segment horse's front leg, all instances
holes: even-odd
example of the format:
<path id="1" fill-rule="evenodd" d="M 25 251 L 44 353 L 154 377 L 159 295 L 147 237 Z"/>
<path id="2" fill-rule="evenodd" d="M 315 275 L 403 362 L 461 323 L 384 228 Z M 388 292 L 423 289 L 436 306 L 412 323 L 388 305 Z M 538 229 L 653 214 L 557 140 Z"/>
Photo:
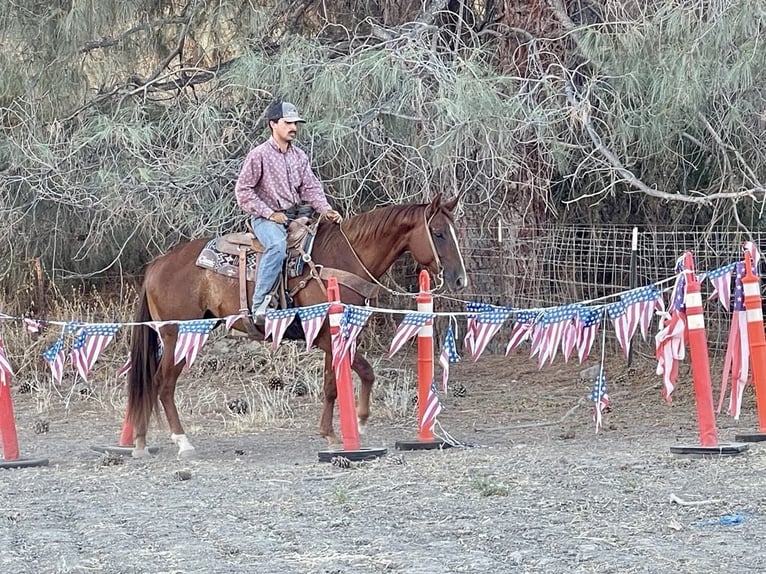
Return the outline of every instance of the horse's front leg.
<path id="1" fill-rule="evenodd" d="M 375 378 L 373 368 L 366 359 L 359 352 L 355 356 L 352 366 L 353 371 L 360 377 L 361 385 L 359 396 L 359 401 L 357 407 L 357 416 L 360 435 L 365 432 L 370 410 L 370 400 L 372 388 Z"/>
<path id="2" fill-rule="evenodd" d="M 335 375 L 332 365 L 332 353 L 325 350 L 325 358 L 323 384 L 323 411 L 320 419 L 319 430 L 320 435 L 326 439 L 331 447 L 337 446 L 340 442 L 333 428 L 333 422 L 334 406 L 337 395 L 337 389 Z"/>
<path id="3" fill-rule="evenodd" d="M 159 398 L 163 406 L 171 432 L 171 440 L 179 447 L 178 458 L 188 458 L 194 455 L 195 448 L 188 439 L 182 426 L 175 402 L 174 396 L 177 380 L 185 363 L 183 361 L 177 365 L 172 364 L 175 346 L 173 341 L 171 347 L 168 340 L 164 349 L 172 349 L 164 354 L 160 366 L 161 374 L 159 392 Z"/>

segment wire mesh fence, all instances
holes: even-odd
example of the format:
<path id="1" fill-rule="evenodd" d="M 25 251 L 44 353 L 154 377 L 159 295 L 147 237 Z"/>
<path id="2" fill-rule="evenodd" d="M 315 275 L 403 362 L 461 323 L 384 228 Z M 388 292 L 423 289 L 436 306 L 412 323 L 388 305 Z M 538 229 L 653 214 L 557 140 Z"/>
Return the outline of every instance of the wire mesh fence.
<path id="1" fill-rule="evenodd" d="M 747 235 L 733 230 L 671 226 L 652 226 L 638 229 L 635 271 L 635 278 L 631 278 L 632 225 L 596 227 L 545 225 L 544 226 L 515 228 L 499 226 L 490 234 L 486 228 L 462 229 L 465 236 L 463 251 L 469 276 L 469 287 L 458 298 L 524 309 L 552 307 L 565 304 L 598 300 L 611 303 L 621 293 L 631 288 L 664 281 L 663 287 L 670 287 L 677 259 L 687 251 L 692 251 L 696 270 L 700 274 L 742 259 L 742 241 L 751 240 L 760 247 L 766 239 L 761 231 Z M 711 355 L 724 352 L 731 315 L 717 302 L 707 302 L 705 318 Z M 397 283 L 413 292 L 417 290 L 416 270 L 409 264 L 404 263 L 397 266 L 392 274 Z M 446 298 L 436 302 L 437 311 L 464 311 L 461 302 Z M 407 302 L 383 296 L 380 305 L 401 308 Z M 703 295 L 707 298 L 713 289 L 703 281 Z M 510 328 L 510 324 L 496 338 L 501 340 Z M 497 352 L 501 346 L 497 344 L 487 350 Z M 608 345 L 616 344 L 611 332 Z M 649 353 L 651 346 L 642 346 Z M 652 332 L 658 329 L 655 321 Z"/>

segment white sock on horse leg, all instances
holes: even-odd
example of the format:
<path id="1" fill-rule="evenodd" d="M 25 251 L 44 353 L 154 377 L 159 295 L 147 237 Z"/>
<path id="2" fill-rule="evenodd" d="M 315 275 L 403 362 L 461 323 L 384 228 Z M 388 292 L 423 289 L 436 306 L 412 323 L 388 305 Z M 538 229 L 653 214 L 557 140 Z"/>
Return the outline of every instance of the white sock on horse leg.
<path id="1" fill-rule="evenodd" d="M 190 442 L 185 434 L 171 434 L 171 439 L 179 448 L 179 454 L 184 452 L 193 451 L 196 449 Z"/>

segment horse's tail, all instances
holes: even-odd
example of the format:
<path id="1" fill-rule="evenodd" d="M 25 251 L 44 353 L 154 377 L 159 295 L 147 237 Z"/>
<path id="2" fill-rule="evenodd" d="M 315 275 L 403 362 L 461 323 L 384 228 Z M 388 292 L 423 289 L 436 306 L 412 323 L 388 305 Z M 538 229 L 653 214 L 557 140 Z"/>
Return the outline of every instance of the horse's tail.
<path id="1" fill-rule="evenodd" d="M 160 346 L 157 332 L 145 323 L 152 320 L 149 310 L 146 290 L 143 289 L 135 320 L 138 324 L 133 326 L 131 335 L 130 366 L 127 377 L 128 395 L 128 405 L 127 410 L 130 421 L 134 429 L 146 429 L 149 423 L 153 409 L 157 401 L 158 391 L 155 378 L 159 360 L 158 353 Z"/>

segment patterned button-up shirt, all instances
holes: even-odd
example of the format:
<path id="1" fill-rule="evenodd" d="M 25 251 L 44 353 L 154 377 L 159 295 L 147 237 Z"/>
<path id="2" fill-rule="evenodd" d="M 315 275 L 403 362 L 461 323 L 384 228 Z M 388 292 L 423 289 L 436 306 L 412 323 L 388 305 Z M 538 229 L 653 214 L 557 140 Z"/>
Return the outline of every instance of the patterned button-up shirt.
<path id="1" fill-rule="evenodd" d="M 251 150 L 246 158 L 235 187 L 236 200 L 243 210 L 253 215 L 268 218 L 276 211 L 282 211 L 303 203 L 310 204 L 318 213 L 324 213 L 330 209 L 321 184 L 311 169 L 308 157 L 305 152 L 290 144 L 284 153 L 280 150 L 273 137 Z"/>

